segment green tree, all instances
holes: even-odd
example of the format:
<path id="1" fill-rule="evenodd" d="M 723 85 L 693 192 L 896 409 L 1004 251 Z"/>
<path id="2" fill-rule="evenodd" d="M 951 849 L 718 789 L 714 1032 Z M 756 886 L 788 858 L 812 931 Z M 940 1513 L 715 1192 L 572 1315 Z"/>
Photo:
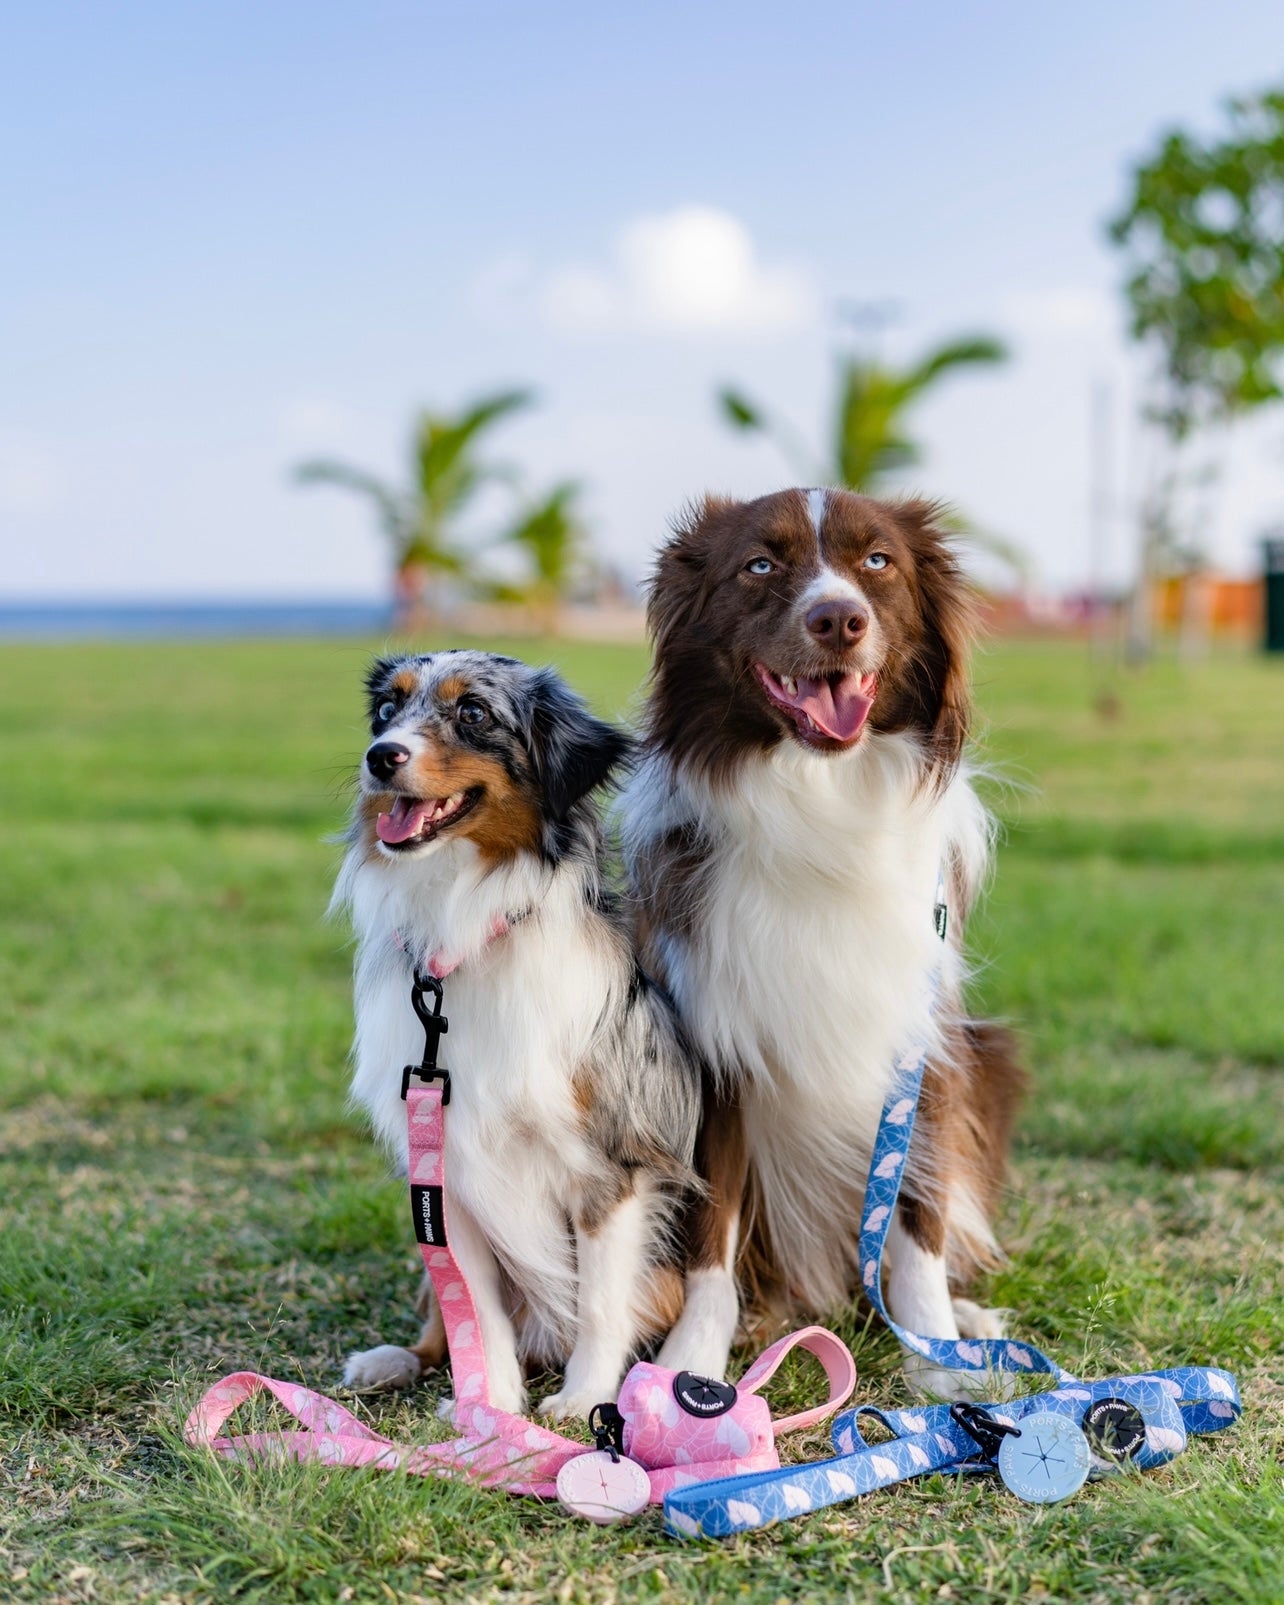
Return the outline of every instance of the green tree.
<path id="1" fill-rule="evenodd" d="M 1165 135 L 1156 154 L 1135 169 L 1128 205 L 1110 225 L 1111 238 L 1128 253 L 1130 272 L 1126 287 L 1134 336 L 1155 342 L 1163 357 L 1165 394 L 1157 413 L 1178 440 L 1201 421 L 1230 417 L 1284 396 L 1284 88 L 1226 102 L 1226 129 L 1207 139 L 1178 130 Z"/>
<path id="2" fill-rule="evenodd" d="M 587 553 L 587 533 L 577 505 L 582 490 L 578 483 L 569 481 L 560 484 L 540 500 L 525 509 L 506 536 L 506 541 L 522 549 L 528 560 L 532 577 L 527 593 L 545 633 L 557 634 L 560 609 L 575 580 L 582 571 Z"/>
<path id="3" fill-rule="evenodd" d="M 407 488 L 392 486 L 373 474 L 332 459 L 311 460 L 298 466 L 295 477 L 301 482 L 330 484 L 354 491 L 372 503 L 390 547 L 394 571 L 395 628 L 407 631 L 421 630 L 429 619 L 432 588 L 442 575 L 467 575 L 471 567 L 469 556 L 458 545 L 457 520 L 483 483 L 513 477 L 511 470 L 483 463 L 476 454 L 479 437 L 503 418 L 530 405 L 534 397 L 526 390 L 512 390 L 485 397 L 456 415 L 424 412 L 414 434 L 412 476 Z"/>
<path id="4" fill-rule="evenodd" d="M 840 360 L 830 453 L 820 458 L 801 446 L 796 432 L 730 386 L 718 393 L 723 416 L 736 428 L 770 434 L 805 480 L 814 485 L 839 485 L 874 496 L 886 491 L 893 476 L 922 461 L 922 447 L 909 432 L 909 416 L 916 405 L 950 373 L 966 368 L 998 365 L 1008 358 L 1007 348 L 997 339 L 978 335 L 946 342 L 903 369 L 873 359 L 850 354 Z M 979 546 L 1024 575 L 1029 565 L 1025 556 L 1012 542 L 978 528 L 957 514 L 953 525 Z"/>
<path id="5" fill-rule="evenodd" d="M 1006 360 L 1007 351 L 999 341 L 983 336 L 946 343 L 907 368 L 895 369 L 873 359 L 850 356 L 841 359 L 831 452 L 822 461 L 799 451 L 796 434 L 734 389 L 724 387 L 719 397 L 724 416 L 737 428 L 764 431 L 774 436 L 786 454 L 809 482 L 840 485 L 872 495 L 884 490 L 889 477 L 921 460 L 921 447 L 908 435 L 907 416 L 915 404 L 948 373 L 963 366 L 993 365 Z"/>

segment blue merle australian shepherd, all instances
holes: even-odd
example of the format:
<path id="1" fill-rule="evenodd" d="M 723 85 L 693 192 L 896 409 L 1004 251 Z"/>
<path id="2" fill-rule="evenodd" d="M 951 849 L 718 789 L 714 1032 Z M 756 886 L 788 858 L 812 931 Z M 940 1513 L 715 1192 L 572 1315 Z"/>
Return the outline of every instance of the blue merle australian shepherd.
<path id="1" fill-rule="evenodd" d="M 553 672 L 474 650 L 379 660 L 368 676 L 370 732 L 334 904 L 349 909 L 357 937 L 353 1097 L 403 1168 L 407 1144 L 400 1067 L 419 1058 L 423 1035 L 409 1001 L 415 966 L 444 977 L 452 1090 L 445 1157 L 451 1243 L 477 1304 L 495 1405 L 514 1412 L 524 1407 L 527 1364 L 565 1368 L 564 1386 L 542 1408 L 555 1417 L 581 1414 L 616 1395 L 623 1372 L 638 1347 L 668 1331 L 682 1309 L 683 1287 L 671 1229 L 689 1179 L 700 1105 L 700 1080 L 664 995 L 645 978 L 603 886 L 603 844 L 592 795 L 627 755 L 627 737 L 593 717 Z M 351 1356 L 344 1379 L 354 1387 L 403 1386 L 444 1356 L 444 1330 L 426 1280 L 420 1295 L 423 1334 L 412 1348 L 385 1345 Z"/>

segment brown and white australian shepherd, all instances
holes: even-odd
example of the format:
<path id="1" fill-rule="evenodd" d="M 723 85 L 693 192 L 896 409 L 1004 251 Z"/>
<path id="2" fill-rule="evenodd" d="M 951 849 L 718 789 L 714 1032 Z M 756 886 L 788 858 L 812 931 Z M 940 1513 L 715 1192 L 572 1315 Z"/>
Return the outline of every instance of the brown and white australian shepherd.
<path id="1" fill-rule="evenodd" d="M 991 1228 L 1021 1076 L 1006 1032 L 966 1015 L 960 932 L 986 872 L 992 831 L 968 774 L 970 591 L 930 504 L 881 502 L 842 490 L 787 490 L 746 503 L 710 498 L 683 521 L 659 557 L 648 612 L 656 650 L 644 758 L 623 795 L 623 820 L 644 965 L 670 989 L 695 1046 L 712 1066 L 697 1157 L 709 1194 L 692 1218 L 686 1308 L 660 1355 L 662 1363 L 722 1376 L 745 1296 L 750 1321 L 835 1311 L 858 1291 L 857 1240 L 869 1156 L 897 1053 L 916 1041 L 932 1045 L 920 1116 L 888 1245 L 886 1299 L 895 1319 L 914 1332 L 943 1337 L 1000 1335 L 997 1315 L 953 1296 L 999 1253 Z M 939 867 L 944 866 L 951 916 L 936 1007 L 932 979 L 943 959 L 932 918 Z M 912 1378 L 931 1393 L 957 1393 L 959 1379 L 918 1359 Z"/>
<path id="2" fill-rule="evenodd" d="M 554 1416 L 579 1415 L 615 1397 L 624 1369 L 642 1344 L 668 1331 L 682 1303 L 682 1283 L 671 1224 L 688 1182 L 699 1113 L 699 1071 L 689 1056 L 668 1000 L 643 974 L 604 884 L 602 837 L 592 795 L 627 753 L 627 737 L 593 717 L 553 672 L 473 650 L 377 661 L 368 677 L 369 737 L 334 903 L 350 911 L 357 936 L 353 1097 L 405 1172 L 407 1142 L 400 1070 L 420 1057 L 424 1039 L 409 998 L 416 965 L 445 976 L 446 1051 L 452 1078 L 444 1160 L 451 1243 L 477 1306 L 494 1404 L 511 1412 L 524 1407 L 526 1362 L 566 1368 L 564 1387 L 540 1407 Z M 356 1387 L 402 1386 L 444 1357 L 444 1330 L 426 1281 L 421 1292 L 422 1336 L 413 1349 L 386 1344 L 350 1357 L 344 1380 Z"/>

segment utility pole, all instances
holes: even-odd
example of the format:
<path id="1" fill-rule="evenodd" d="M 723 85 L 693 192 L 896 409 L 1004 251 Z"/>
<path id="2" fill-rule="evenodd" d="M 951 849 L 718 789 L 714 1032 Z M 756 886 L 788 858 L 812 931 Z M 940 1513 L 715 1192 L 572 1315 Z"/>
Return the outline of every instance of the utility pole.
<path id="1" fill-rule="evenodd" d="M 1091 395 L 1089 531 L 1089 648 L 1091 658 L 1101 662 L 1108 647 L 1110 622 L 1106 601 L 1112 507 L 1111 458 L 1112 392 L 1108 381 L 1100 376 L 1093 381 Z"/>

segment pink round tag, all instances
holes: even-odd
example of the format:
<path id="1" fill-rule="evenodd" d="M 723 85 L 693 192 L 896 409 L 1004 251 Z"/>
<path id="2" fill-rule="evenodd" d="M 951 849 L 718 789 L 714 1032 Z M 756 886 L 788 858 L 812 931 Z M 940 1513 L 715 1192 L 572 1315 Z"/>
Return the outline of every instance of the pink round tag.
<path id="1" fill-rule="evenodd" d="M 646 1472 L 634 1461 L 622 1455 L 615 1460 L 608 1451 L 590 1451 L 564 1462 L 557 1475 L 556 1486 L 559 1501 L 567 1511 L 601 1525 L 622 1521 L 644 1509 L 650 1501 L 650 1484 Z"/>

